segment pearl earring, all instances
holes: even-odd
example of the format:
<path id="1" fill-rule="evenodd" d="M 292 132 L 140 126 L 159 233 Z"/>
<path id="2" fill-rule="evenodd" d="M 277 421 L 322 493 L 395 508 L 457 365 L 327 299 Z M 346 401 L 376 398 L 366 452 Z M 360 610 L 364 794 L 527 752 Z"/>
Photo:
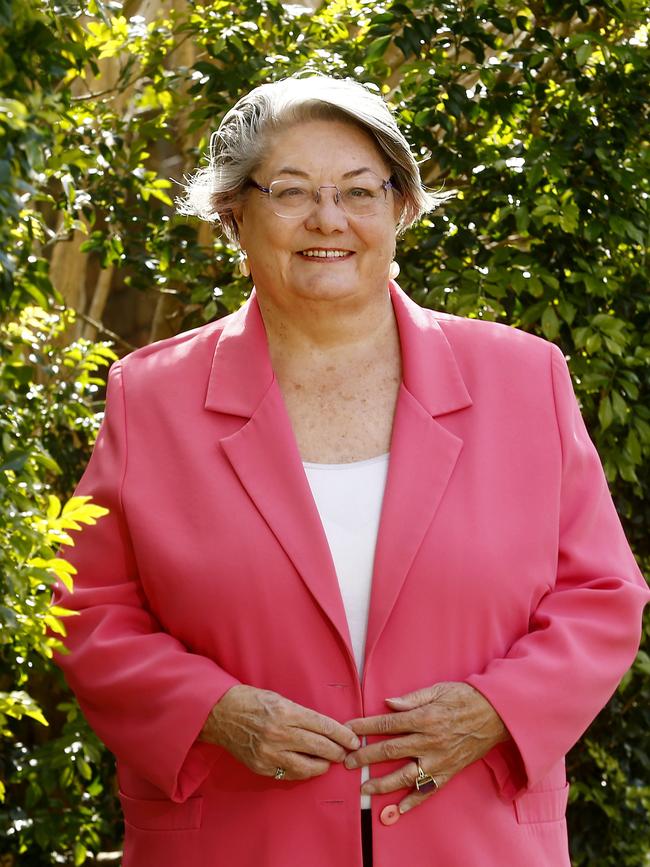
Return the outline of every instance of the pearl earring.
<path id="1" fill-rule="evenodd" d="M 389 278 L 394 281 L 400 273 L 400 267 L 397 261 L 393 260 L 390 265 L 389 270 Z"/>
<path id="2" fill-rule="evenodd" d="M 245 254 L 239 261 L 239 269 L 242 276 L 246 277 L 250 276 L 250 267 L 248 258 Z"/>

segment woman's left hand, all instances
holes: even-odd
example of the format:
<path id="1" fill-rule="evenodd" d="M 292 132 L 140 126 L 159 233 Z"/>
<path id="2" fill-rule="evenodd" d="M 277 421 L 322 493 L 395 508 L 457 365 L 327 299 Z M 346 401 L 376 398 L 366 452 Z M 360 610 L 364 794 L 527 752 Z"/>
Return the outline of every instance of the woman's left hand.
<path id="1" fill-rule="evenodd" d="M 355 768 L 373 763 L 409 759 L 400 769 L 381 777 L 376 777 L 364 783 L 360 792 L 370 795 L 392 792 L 406 787 L 414 789 L 398 804 L 401 814 L 422 803 L 436 791 L 419 792 L 415 787 L 417 772 L 416 756 L 425 773 L 432 775 L 440 788 L 462 769 L 487 754 L 497 743 L 508 740 L 510 736 L 503 722 L 490 703 L 476 690 L 467 684 L 451 682 L 438 684 L 385 701 L 395 712 L 384 715 L 355 719 L 346 723 L 358 736 L 373 735 L 387 736 L 382 740 L 350 753 L 345 760 L 346 767 Z"/>

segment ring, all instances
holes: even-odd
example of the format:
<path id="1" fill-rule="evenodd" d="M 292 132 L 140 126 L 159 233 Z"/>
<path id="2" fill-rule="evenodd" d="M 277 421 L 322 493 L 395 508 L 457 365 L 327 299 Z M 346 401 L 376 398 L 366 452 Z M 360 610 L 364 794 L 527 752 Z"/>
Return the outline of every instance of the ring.
<path id="1" fill-rule="evenodd" d="M 438 790 L 439 785 L 435 778 L 431 775 L 426 773 L 423 769 L 420 764 L 419 758 L 415 757 L 418 773 L 415 783 L 416 788 L 419 792 L 423 792 L 425 793 Z"/>
<path id="2" fill-rule="evenodd" d="M 281 767 L 277 767 L 275 772 L 274 779 L 276 780 L 280 780 L 284 779 L 285 775 L 285 769 Z"/>

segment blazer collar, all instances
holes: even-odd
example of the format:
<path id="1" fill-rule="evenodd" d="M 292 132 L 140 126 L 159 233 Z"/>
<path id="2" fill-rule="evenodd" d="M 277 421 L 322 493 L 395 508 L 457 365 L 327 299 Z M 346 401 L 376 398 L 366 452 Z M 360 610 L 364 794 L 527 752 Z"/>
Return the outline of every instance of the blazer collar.
<path id="1" fill-rule="evenodd" d="M 396 283 L 391 281 L 389 288 L 397 323 L 401 346 L 403 383 L 406 389 L 431 416 L 438 416 L 470 406 L 472 401 L 465 385 L 453 352 L 438 320 L 444 316 L 422 308 L 409 299 Z M 230 317 L 219 338 L 213 357 L 205 404 L 206 409 L 243 417 L 251 417 L 274 381 L 265 328 L 257 300 L 254 292 L 242 308 Z"/>

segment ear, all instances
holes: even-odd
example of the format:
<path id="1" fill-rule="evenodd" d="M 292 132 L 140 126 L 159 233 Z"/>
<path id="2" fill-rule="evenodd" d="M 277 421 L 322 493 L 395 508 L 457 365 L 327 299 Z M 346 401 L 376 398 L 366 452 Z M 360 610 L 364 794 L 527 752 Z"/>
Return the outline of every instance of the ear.
<path id="1" fill-rule="evenodd" d="M 241 202 L 236 202 L 231 206 L 230 210 L 233 217 L 239 228 L 243 222 L 243 207 Z"/>
<path id="2" fill-rule="evenodd" d="M 404 210 L 404 202 L 402 196 L 398 194 L 393 196 L 393 203 L 394 219 L 396 228 L 398 226 Z"/>
<path id="3" fill-rule="evenodd" d="M 241 203 L 235 203 L 231 209 L 231 214 L 237 226 L 237 231 L 240 247 L 245 248 L 245 227 L 244 210 Z"/>

